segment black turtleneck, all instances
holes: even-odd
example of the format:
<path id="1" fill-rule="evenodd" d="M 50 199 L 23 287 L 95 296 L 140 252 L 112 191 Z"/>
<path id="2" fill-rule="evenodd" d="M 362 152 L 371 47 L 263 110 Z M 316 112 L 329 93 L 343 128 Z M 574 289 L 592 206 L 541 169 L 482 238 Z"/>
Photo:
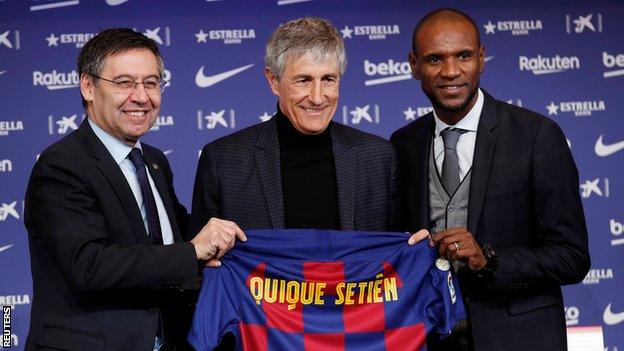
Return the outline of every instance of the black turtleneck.
<path id="1" fill-rule="evenodd" d="M 284 201 L 285 223 L 285 228 L 291 228 L 340 229 L 340 223 L 337 190 L 335 166 L 332 147 L 331 130 L 331 123 L 323 133 L 316 135 L 305 135 L 296 130 L 290 121 L 278 108 L 276 120 L 280 152 L 283 197 Z"/>

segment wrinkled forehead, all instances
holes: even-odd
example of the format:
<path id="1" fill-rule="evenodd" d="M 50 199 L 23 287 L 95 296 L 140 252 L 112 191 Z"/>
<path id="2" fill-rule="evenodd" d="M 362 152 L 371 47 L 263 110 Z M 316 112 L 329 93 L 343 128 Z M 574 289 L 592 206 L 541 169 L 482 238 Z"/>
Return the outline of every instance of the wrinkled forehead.
<path id="1" fill-rule="evenodd" d="M 102 68 L 100 74 L 112 70 L 125 72 L 129 74 L 133 73 L 140 74 L 152 74 L 159 75 L 161 65 L 155 54 L 146 48 L 132 48 L 109 53 L 102 59 Z"/>
<path id="2" fill-rule="evenodd" d="M 311 48 L 313 49 L 295 50 L 291 50 L 287 51 L 285 56 L 286 58 L 284 66 L 285 70 L 291 69 L 302 65 L 322 67 L 333 67 L 337 71 L 339 70 L 338 63 L 338 53 L 327 52 L 319 48 Z"/>

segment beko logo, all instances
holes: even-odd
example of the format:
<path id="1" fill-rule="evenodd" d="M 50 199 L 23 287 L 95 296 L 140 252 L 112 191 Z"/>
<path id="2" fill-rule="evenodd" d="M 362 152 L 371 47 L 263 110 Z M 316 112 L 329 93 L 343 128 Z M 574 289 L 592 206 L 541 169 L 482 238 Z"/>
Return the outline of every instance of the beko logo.
<path id="1" fill-rule="evenodd" d="M 607 68 L 611 69 L 616 67 L 622 69 L 618 69 L 604 72 L 603 75 L 604 78 L 608 78 L 620 76 L 624 75 L 624 54 L 610 54 L 604 51 L 602 54 L 603 61 L 603 65 Z"/>
<path id="2" fill-rule="evenodd" d="M 579 311 L 578 307 L 574 306 L 570 306 L 568 307 L 564 307 L 564 311 L 566 320 L 566 326 L 577 325 L 579 322 L 580 311 Z"/>
<path id="3" fill-rule="evenodd" d="M 623 227 L 624 227 L 622 223 L 614 219 L 610 219 L 609 223 L 610 227 L 610 231 L 613 236 L 618 237 L 618 238 L 614 239 L 611 240 L 611 245 L 613 246 L 624 245 L 624 238 L 619 238 L 620 235 L 621 236 L 624 231 Z"/>
<path id="4" fill-rule="evenodd" d="M 411 79 L 411 69 L 408 61 L 395 61 L 390 59 L 386 62 L 374 63 L 364 59 L 363 65 L 365 74 L 370 77 L 381 76 L 381 78 L 369 79 L 365 81 L 365 85 L 368 86 L 388 83 Z"/>

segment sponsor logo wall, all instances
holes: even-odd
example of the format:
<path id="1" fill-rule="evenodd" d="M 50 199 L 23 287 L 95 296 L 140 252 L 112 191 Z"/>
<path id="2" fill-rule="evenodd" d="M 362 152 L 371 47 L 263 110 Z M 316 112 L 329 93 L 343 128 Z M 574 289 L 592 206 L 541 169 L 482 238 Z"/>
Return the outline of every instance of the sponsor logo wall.
<path id="1" fill-rule="evenodd" d="M 331 19 L 346 43 L 348 62 L 334 121 L 384 137 L 431 111 L 431 105 L 413 78 L 408 61 L 413 26 L 420 17 L 441 4 L 433 1 L 317 0 L 201 0 L 181 2 L 155 2 L 147 0 L 0 0 L 0 229 L 0 304 L 13 306 L 11 343 L 16 350 L 24 349 L 32 297 L 27 237 L 23 224 L 24 193 L 33 164 L 46 146 L 76 130 L 86 117 L 80 104 L 79 79 L 75 66 L 78 52 L 90 38 L 106 27 L 123 26 L 139 31 L 157 42 L 165 59 L 167 84 L 160 116 L 144 141 L 165 150 L 174 170 L 177 194 L 189 208 L 198 154 L 205 143 L 269 119 L 276 110 L 276 99 L 268 87 L 263 72 L 264 48 L 269 35 L 278 24 L 307 13 Z M 507 2 L 490 7 L 484 3 L 460 5 L 474 17 L 486 49 L 486 67 L 481 79 L 482 87 L 501 100 L 544 114 L 562 126 L 579 169 L 579 191 L 586 213 L 593 267 L 581 283 L 564 288 L 566 321 L 569 326 L 602 326 L 608 350 L 624 350 L 624 245 L 624 176 L 624 20 L 624 4 L 620 1 L 570 2 L 544 8 L 538 0 Z"/>

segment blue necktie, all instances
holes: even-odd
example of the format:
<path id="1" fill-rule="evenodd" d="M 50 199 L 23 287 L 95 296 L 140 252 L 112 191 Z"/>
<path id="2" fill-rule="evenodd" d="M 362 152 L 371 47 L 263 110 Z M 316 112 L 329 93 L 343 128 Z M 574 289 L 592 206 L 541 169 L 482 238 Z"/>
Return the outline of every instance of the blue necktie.
<path id="1" fill-rule="evenodd" d="M 460 180 L 458 157 L 456 147 L 460 135 L 466 132 L 466 130 L 455 128 L 446 128 L 441 133 L 443 139 L 445 152 L 442 167 L 442 183 L 449 196 L 453 196 L 461 181 Z"/>
<path id="2" fill-rule="evenodd" d="M 162 236 L 157 207 L 149 182 L 143 157 L 139 148 L 132 148 L 132 149 L 128 156 L 129 159 L 133 164 L 136 170 L 137 177 L 140 185 L 146 212 L 148 231 L 148 235 L 151 243 L 161 245 L 163 244 Z"/>

